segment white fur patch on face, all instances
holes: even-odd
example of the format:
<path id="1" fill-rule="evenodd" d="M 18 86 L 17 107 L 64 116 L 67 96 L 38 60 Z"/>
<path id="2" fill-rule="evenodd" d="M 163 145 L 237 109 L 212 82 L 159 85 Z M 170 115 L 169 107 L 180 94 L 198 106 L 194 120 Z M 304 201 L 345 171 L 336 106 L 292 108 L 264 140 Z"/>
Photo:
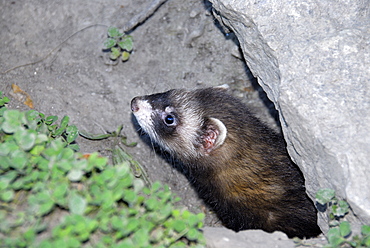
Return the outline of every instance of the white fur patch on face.
<path id="1" fill-rule="evenodd" d="M 174 107 L 168 106 L 165 108 L 165 112 L 168 113 L 170 113 L 174 111 L 176 109 L 172 108 Z"/>
<path id="2" fill-rule="evenodd" d="M 147 133 L 151 139 L 153 141 L 157 143 L 163 148 L 166 150 L 170 151 L 171 150 L 169 146 L 159 137 L 154 127 L 153 117 L 156 112 L 158 112 L 158 110 L 153 109 L 150 103 L 146 100 L 136 100 L 136 105 L 137 103 L 138 110 L 134 112 L 133 113 L 139 124 L 145 133 Z"/>
<path id="3" fill-rule="evenodd" d="M 139 124 L 142 128 L 151 138 L 155 138 L 156 136 L 155 132 L 153 128 L 153 122 L 152 117 L 153 109 L 150 103 L 146 100 L 137 100 L 137 103 L 138 111 L 137 111 L 133 113 L 135 117 Z"/>

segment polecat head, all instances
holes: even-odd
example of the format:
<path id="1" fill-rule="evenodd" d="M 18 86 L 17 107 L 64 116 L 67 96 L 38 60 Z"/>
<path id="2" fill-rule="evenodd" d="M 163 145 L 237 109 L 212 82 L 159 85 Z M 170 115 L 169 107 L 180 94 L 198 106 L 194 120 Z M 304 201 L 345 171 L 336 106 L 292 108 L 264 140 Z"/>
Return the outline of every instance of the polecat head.
<path id="1" fill-rule="evenodd" d="M 189 91 L 183 90 L 171 90 L 166 92 L 150 95 L 135 97 L 131 102 L 131 109 L 141 127 L 150 137 L 154 142 L 158 143 L 161 147 L 182 160 L 191 160 L 199 158 L 201 156 L 207 156 L 223 144 L 227 135 L 227 130 L 224 124 L 217 118 L 207 114 L 205 110 L 203 101 L 204 93 L 202 90 Z M 216 87 L 207 89 L 211 91 L 215 90 L 217 91 L 221 89 Z"/>

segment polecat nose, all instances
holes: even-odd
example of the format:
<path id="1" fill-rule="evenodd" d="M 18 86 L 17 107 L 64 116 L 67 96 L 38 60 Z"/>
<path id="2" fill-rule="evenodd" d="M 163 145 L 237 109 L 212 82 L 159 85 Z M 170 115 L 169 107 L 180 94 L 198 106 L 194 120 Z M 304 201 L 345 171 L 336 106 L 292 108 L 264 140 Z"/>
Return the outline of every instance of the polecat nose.
<path id="1" fill-rule="evenodd" d="M 137 103 L 138 99 L 138 97 L 136 97 L 132 99 L 131 104 L 131 108 L 132 112 L 136 112 L 139 111 L 139 107 Z"/>

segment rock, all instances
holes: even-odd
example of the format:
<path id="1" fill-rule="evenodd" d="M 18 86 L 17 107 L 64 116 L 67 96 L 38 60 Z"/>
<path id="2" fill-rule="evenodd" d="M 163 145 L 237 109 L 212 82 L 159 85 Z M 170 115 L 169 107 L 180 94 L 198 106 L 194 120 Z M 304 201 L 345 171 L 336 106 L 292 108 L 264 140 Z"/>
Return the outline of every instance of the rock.
<path id="1" fill-rule="evenodd" d="M 268 233 L 261 230 L 254 230 L 242 231 L 237 233 L 231 230 L 225 228 L 215 227 L 207 227 L 203 229 L 204 235 L 207 241 L 207 248 L 224 248 L 228 247 L 239 248 L 251 247 L 256 248 L 286 248 L 295 247 L 293 240 L 290 240 L 284 233 L 280 232 Z"/>
<path id="2" fill-rule="evenodd" d="M 215 17 L 224 25 L 234 32 L 238 38 L 246 61 L 250 69 L 279 111 L 280 118 L 289 153 L 305 175 L 308 194 L 314 199 L 315 193 L 321 188 L 333 188 L 339 197 L 348 201 L 354 213 L 348 217 L 353 224 L 370 224 L 370 218 L 370 101 L 370 6 L 367 1 L 353 0 L 324 1 L 302 0 L 266 0 L 262 1 L 250 0 L 210 0 L 213 4 Z M 319 215 L 319 225 L 325 233 L 328 229 L 326 216 Z"/>

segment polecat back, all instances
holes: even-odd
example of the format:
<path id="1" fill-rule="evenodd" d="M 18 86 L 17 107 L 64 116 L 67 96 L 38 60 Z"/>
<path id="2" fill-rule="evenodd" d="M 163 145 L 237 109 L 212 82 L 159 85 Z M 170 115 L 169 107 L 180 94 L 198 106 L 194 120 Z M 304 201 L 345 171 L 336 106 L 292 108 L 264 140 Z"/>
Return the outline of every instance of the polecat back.
<path id="1" fill-rule="evenodd" d="M 316 210 L 313 203 L 306 195 L 303 176 L 298 168 L 288 156 L 283 138 L 274 132 L 252 115 L 242 102 L 228 94 L 224 88 L 215 87 L 190 91 L 182 90 L 171 90 L 167 92 L 133 98 L 131 108 L 139 124 L 152 140 L 173 156 L 180 160 L 189 172 L 189 178 L 199 195 L 216 214 L 225 226 L 236 231 L 248 229 L 262 229 L 269 232 L 278 230 L 284 232 L 290 237 L 313 237 L 321 233 L 317 223 Z"/>

